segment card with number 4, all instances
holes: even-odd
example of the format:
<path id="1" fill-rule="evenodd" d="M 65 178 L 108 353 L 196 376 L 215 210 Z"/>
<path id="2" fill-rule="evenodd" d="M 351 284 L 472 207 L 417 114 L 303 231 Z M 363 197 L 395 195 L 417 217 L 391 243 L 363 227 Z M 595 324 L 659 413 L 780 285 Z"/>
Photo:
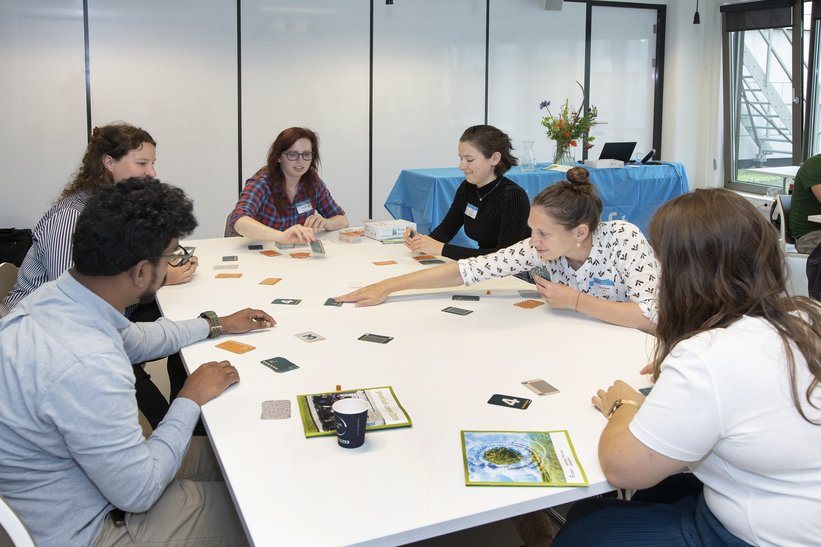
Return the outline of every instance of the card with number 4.
<path id="1" fill-rule="evenodd" d="M 513 396 L 499 394 L 495 394 L 488 400 L 488 404 L 496 405 L 510 408 L 523 409 L 521 410 L 527 409 L 532 402 L 532 400 Z"/>

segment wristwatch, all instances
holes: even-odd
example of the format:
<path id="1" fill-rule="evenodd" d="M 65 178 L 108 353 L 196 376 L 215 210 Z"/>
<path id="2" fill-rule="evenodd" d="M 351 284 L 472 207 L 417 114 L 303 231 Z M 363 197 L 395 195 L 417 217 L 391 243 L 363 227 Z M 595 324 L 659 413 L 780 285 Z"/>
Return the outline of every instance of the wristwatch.
<path id="1" fill-rule="evenodd" d="M 222 328 L 219 321 L 219 317 L 217 315 L 214 311 L 205 311 L 198 316 L 207 320 L 210 325 L 210 329 L 209 333 L 208 338 L 213 338 L 219 336 L 221 332 Z"/>
<path id="2" fill-rule="evenodd" d="M 611 407 L 606 415 L 606 418 L 610 419 L 619 408 L 624 405 L 629 405 L 633 406 L 638 409 L 640 405 L 635 401 L 627 399 L 620 399 L 615 400 Z"/>

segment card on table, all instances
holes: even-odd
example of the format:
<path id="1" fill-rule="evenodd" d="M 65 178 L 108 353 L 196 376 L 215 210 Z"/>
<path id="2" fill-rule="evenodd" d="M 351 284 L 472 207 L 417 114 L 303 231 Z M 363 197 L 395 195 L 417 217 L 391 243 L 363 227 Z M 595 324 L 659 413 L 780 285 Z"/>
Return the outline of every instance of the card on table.
<path id="1" fill-rule="evenodd" d="M 419 263 L 425 265 L 443 264 L 446 262 L 445 261 L 438 259 L 429 259 L 425 260 L 420 260 Z"/>
<path id="2" fill-rule="evenodd" d="M 315 240 L 310 243 L 311 250 L 315 253 L 320 254 L 325 254 L 326 252 L 324 247 L 322 241 L 318 240 Z"/>
<path id="3" fill-rule="evenodd" d="M 274 299 L 271 303 L 273 304 L 292 305 L 298 305 L 301 301 L 301 299 L 294 299 L 280 298 L 276 298 L 278 299 Z"/>
<path id="4" fill-rule="evenodd" d="M 272 257 L 280 256 L 282 254 L 274 250 L 264 250 L 259 252 L 263 255 L 265 256 Z"/>
<path id="5" fill-rule="evenodd" d="M 452 296 L 452 300 L 457 301 L 479 301 L 480 297 L 476 295 L 466 295 L 458 294 Z"/>
<path id="6" fill-rule="evenodd" d="M 533 379 L 531 380 L 523 381 L 522 384 L 535 393 L 540 396 L 542 396 L 557 393 L 560 391 L 553 386 L 542 379 Z"/>
<path id="7" fill-rule="evenodd" d="M 414 259 L 418 261 L 435 259 L 436 257 L 432 255 L 422 254 L 424 255 L 418 255 L 411 257 Z"/>
<path id="8" fill-rule="evenodd" d="M 213 267 L 214 270 L 223 270 L 238 269 L 240 265 L 236 264 L 218 264 Z"/>
<path id="9" fill-rule="evenodd" d="M 300 368 L 299 367 L 287 359 L 283 357 L 275 357 L 260 361 L 262 362 L 260 363 L 269 368 L 275 372 L 281 373 L 293 370 Z"/>
<path id="10" fill-rule="evenodd" d="M 519 290 L 518 292 L 521 297 L 529 299 L 537 299 L 541 298 L 541 296 L 539 292 L 535 290 Z"/>
<path id="11" fill-rule="evenodd" d="M 383 344 L 386 344 L 392 340 L 393 340 L 393 337 L 380 335 L 376 334 L 367 333 L 359 337 L 358 340 L 371 342 Z"/>
<path id="12" fill-rule="evenodd" d="M 281 281 L 283 279 L 281 278 L 275 278 L 271 277 L 273 278 L 266 278 L 262 280 L 259 284 L 264 285 L 274 285 Z"/>
<path id="13" fill-rule="evenodd" d="M 295 335 L 296 337 L 306 342 L 314 342 L 318 341 L 325 340 L 325 338 L 317 333 L 312 331 L 308 331 L 296 334 Z"/>
<path id="14" fill-rule="evenodd" d="M 302 259 L 307 258 L 311 256 L 311 253 L 307 252 L 293 252 L 289 255 L 293 258 L 298 259 Z"/>
<path id="15" fill-rule="evenodd" d="M 293 248 L 295 247 L 295 244 L 291 243 L 285 243 L 275 242 L 275 246 L 280 249 Z"/>
<path id="16" fill-rule="evenodd" d="M 468 315 L 474 311 L 451 306 L 449 306 L 441 310 L 441 311 L 454 314 L 463 316 Z"/>
<path id="17" fill-rule="evenodd" d="M 248 250 L 261 250 L 263 249 L 263 245 L 259 244 L 250 244 L 252 245 L 248 245 Z"/>
<path id="18" fill-rule="evenodd" d="M 235 353 L 239 354 L 243 354 L 256 349 L 254 346 L 233 340 L 227 340 L 216 345 L 216 347 L 222 349 Z"/>
<path id="19" fill-rule="evenodd" d="M 525 300 L 515 303 L 514 305 L 521 308 L 527 309 L 531 309 L 535 308 L 544 304 L 543 301 L 528 299 L 530 300 Z"/>
<path id="20" fill-rule="evenodd" d="M 263 401 L 261 405 L 261 414 L 260 418 L 263 420 L 272 419 L 287 419 L 291 417 L 291 400 L 274 400 L 272 401 Z"/>
<path id="21" fill-rule="evenodd" d="M 342 306 L 342 304 L 344 303 L 335 301 L 334 298 L 329 298 L 325 301 L 324 305 L 327 306 L 333 306 L 338 307 Z"/>
<path id="22" fill-rule="evenodd" d="M 244 275 L 240 273 L 220 273 L 215 275 L 215 278 L 222 279 L 231 279 L 240 278 Z"/>
<path id="23" fill-rule="evenodd" d="M 377 261 L 373 262 L 373 264 L 378 266 L 391 265 L 398 264 L 398 262 L 394 260 L 385 260 L 383 261 Z"/>
<path id="24" fill-rule="evenodd" d="M 229 261 L 237 261 L 238 259 L 239 258 L 235 255 L 230 255 L 232 256 L 224 256 L 222 257 L 222 261 L 226 262 Z"/>
<path id="25" fill-rule="evenodd" d="M 508 395 L 494 394 L 487 402 L 491 404 L 510 408 L 523 409 L 521 410 L 527 409 L 532 402 L 532 400 Z"/>

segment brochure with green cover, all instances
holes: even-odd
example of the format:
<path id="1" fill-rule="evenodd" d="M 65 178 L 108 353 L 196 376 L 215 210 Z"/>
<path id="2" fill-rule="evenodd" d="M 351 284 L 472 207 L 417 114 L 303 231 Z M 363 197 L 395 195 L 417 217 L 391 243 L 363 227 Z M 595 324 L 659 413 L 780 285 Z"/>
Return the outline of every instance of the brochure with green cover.
<path id="1" fill-rule="evenodd" d="M 411 426 L 413 422 L 399 402 L 390 386 L 379 387 L 311 394 L 297 395 L 297 403 L 306 437 L 333 435 L 337 432 L 332 407 L 335 402 L 341 399 L 354 397 L 367 400 L 370 406 L 368 413 L 366 431 Z"/>
<path id="2" fill-rule="evenodd" d="M 461 431 L 466 485 L 505 486 L 588 486 L 588 481 L 576 454 L 567 430 L 545 432 L 505 431 Z"/>

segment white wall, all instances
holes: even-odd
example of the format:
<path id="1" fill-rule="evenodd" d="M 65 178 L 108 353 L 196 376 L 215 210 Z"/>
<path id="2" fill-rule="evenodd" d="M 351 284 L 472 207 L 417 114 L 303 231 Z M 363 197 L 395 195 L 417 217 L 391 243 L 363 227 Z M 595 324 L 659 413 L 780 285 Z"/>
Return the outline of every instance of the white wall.
<path id="1" fill-rule="evenodd" d="M 159 143 L 157 168 L 160 178 L 181 186 L 194 198 L 200 223 L 196 237 L 221 236 L 224 219 L 236 199 L 240 176 L 247 177 L 264 163 L 266 151 L 278 131 L 290 125 L 308 125 L 320 132 L 324 179 L 355 224 L 367 215 L 370 0 L 248 0 L 242 3 L 242 121 L 237 118 L 237 3 L 220 0 L 128 3 L 112 0 L 90 3 L 91 115 L 95 125 L 123 119 L 148 129 Z M 373 138 L 373 217 L 387 218 L 382 204 L 401 168 L 456 165 L 456 141 L 464 127 L 484 121 L 485 0 L 399 0 L 392 6 L 373 0 L 374 17 Z M 81 0 L 43 0 L 32 7 L 27 0 L 0 0 L 0 160 L 4 166 L 0 226 L 32 226 L 54 199 L 81 159 L 86 139 L 82 7 Z M 539 125 L 538 100 L 573 95 L 573 88 L 584 72 L 578 44 L 583 43 L 583 5 L 566 1 L 562 12 L 542 12 L 538 0 L 492 0 L 488 122 L 509 131 L 516 147 L 525 138 L 535 139 L 537 159 L 548 160 L 550 146 Z M 668 1 L 662 158 L 685 163 L 693 186 L 711 185 L 722 179 L 711 163 L 720 159 L 720 26 L 717 0 L 700 2 L 702 25 L 692 26 L 693 3 Z M 239 121 L 242 125 L 242 158 L 239 151 Z"/>

